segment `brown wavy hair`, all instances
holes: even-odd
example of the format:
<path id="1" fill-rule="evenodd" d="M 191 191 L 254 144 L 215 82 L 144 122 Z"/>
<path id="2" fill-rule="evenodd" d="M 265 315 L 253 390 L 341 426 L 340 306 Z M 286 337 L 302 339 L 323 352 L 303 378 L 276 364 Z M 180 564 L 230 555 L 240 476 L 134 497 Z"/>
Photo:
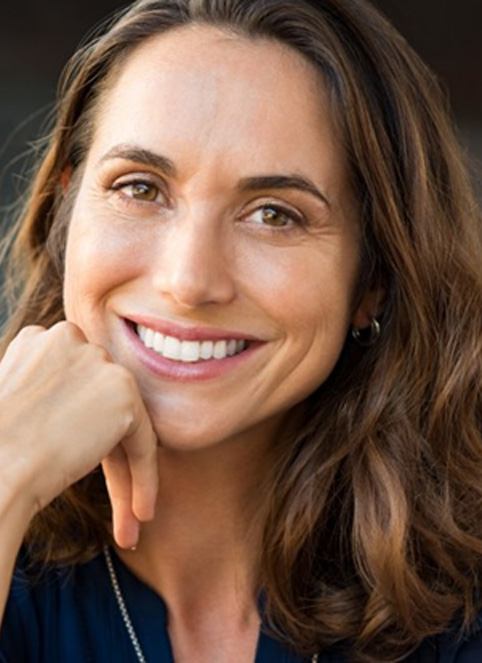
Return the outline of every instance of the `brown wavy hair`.
<path id="1" fill-rule="evenodd" d="M 331 646 L 344 646 L 353 661 L 395 661 L 412 650 L 426 637 L 443 631 L 455 620 L 466 629 L 481 606 L 479 587 L 482 563 L 482 446 L 481 423 L 482 303 L 482 221 L 439 83 L 395 29 L 364 0 L 141 0 L 113 20 L 71 59 L 59 91 L 56 118 L 37 168 L 25 206 L 3 244 L 8 312 L 1 340 L 0 353 L 27 323 L 48 326 L 65 317 L 62 302 L 63 253 L 73 194 L 64 198 L 61 182 L 63 172 L 81 173 L 102 93 L 129 53 L 146 38 L 192 22 L 214 25 L 252 39 L 272 38 L 300 52 L 318 69 L 325 84 L 348 159 L 352 185 L 360 206 L 363 246 L 358 297 L 368 288 L 382 288 L 386 294 L 382 318 L 382 334 L 377 344 L 362 350 L 349 337 L 331 377 L 292 412 L 294 425 L 280 440 L 267 507 L 260 570 L 269 624 L 275 635 L 306 656 Z M 99 468 L 59 496 L 34 518 L 25 540 L 40 561 L 67 564 L 84 562 L 97 554 L 105 542 L 111 542 L 110 510 L 102 474 Z"/>

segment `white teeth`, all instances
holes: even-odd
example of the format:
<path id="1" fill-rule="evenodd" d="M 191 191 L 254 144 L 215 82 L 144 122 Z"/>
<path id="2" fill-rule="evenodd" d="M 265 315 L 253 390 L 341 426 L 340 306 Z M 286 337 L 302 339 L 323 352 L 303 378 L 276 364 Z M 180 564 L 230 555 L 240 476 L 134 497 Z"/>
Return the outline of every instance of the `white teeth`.
<path id="1" fill-rule="evenodd" d="M 219 340 L 221 341 L 217 341 L 214 345 L 214 350 L 213 355 L 215 359 L 221 359 L 227 356 L 226 345 L 226 341 L 224 340 Z"/>
<path id="2" fill-rule="evenodd" d="M 163 351 L 164 340 L 165 338 L 162 334 L 156 333 L 154 333 L 153 349 L 160 353 Z"/>
<path id="3" fill-rule="evenodd" d="M 147 328 L 139 325 L 138 324 L 137 329 L 138 334 L 145 344 L 146 332 L 147 334 Z"/>
<path id="4" fill-rule="evenodd" d="M 200 354 L 201 358 L 204 359 L 210 359 L 213 355 L 214 344 L 213 341 L 204 341 L 201 343 Z"/>
<path id="5" fill-rule="evenodd" d="M 147 328 L 145 332 L 145 335 L 144 342 L 147 348 L 153 348 L 155 332 L 151 329 Z"/>
<path id="6" fill-rule="evenodd" d="M 171 359 L 176 360 L 180 359 L 181 355 L 181 341 L 173 337 L 165 336 L 164 339 L 164 343 L 162 351 L 162 355 L 166 357 Z"/>
<path id="7" fill-rule="evenodd" d="M 246 346 L 246 341 L 233 339 L 229 340 L 211 341 L 182 341 L 174 337 L 161 334 L 141 325 L 136 326 L 138 335 L 147 347 L 152 349 L 161 355 L 172 360 L 187 362 L 196 362 L 200 360 L 217 359 L 223 359 L 228 356 L 232 356 L 244 350 Z"/>
<path id="8" fill-rule="evenodd" d="M 183 361 L 191 362 L 199 360 L 199 342 L 193 341 L 183 341 L 181 344 L 181 354 L 180 359 Z"/>

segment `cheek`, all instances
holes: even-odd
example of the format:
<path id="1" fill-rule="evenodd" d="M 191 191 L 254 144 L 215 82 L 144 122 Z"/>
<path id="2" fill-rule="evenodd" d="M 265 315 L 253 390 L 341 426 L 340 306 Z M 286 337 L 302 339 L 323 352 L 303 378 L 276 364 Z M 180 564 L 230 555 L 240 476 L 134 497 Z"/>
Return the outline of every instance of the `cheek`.
<path id="1" fill-rule="evenodd" d="M 112 223 L 102 222 L 102 218 L 87 222 L 81 216 L 74 216 L 68 234 L 66 250 L 64 288 L 64 306 L 67 319 L 82 325 L 82 321 L 101 303 L 103 297 L 120 285 L 135 278 L 142 260 L 140 247 L 134 238 L 132 232 L 122 231 Z"/>
<path id="2" fill-rule="evenodd" d="M 335 251 L 302 251 L 294 261 L 295 253 L 271 266 L 269 285 L 264 291 L 264 309 L 277 324 L 280 341 L 277 352 L 276 392 L 278 400 L 287 408 L 304 399 L 326 380 L 334 368 L 342 351 L 350 324 L 351 296 L 355 278 L 356 256 L 352 251 L 342 248 Z"/>
<path id="3" fill-rule="evenodd" d="M 243 273 L 249 280 L 249 288 L 253 295 L 263 302 L 263 307 L 280 326 L 280 331 L 288 332 L 305 339 L 321 330 L 332 335 L 336 338 L 344 337 L 350 318 L 351 296 L 355 278 L 357 261 L 357 250 L 352 244 L 333 237 L 314 245 L 305 245 L 267 251 L 260 251 L 243 260 Z"/>

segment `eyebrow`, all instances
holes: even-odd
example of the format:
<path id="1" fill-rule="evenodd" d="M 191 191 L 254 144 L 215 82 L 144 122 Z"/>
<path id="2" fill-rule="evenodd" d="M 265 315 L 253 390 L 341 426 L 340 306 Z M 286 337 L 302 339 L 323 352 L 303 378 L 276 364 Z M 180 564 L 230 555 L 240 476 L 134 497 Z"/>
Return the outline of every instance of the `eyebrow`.
<path id="1" fill-rule="evenodd" d="M 238 187 L 240 191 L 244 192 L 249 191 L 255 191 L 265 189 L 296 189 L 309 193 L 314 196 L 323 203 L 329 207 L 330 203 L 324 194 L 317 188 L 313 182 L 304 176 L 295 174 L 287 175 L 280 175 L 276 174 L 243 178 L 239 183 Z"/>
<path id="2" fill-rule="evenodd" d="M 109 150 L 100 160 L 98 166 L 106 161 L 114 159 L 122 159 L 131 161 L 154 167 L 168 176 L 173 178 L 177 178 L 177 170 L 173 161 L 164 156 L 136 146 L 124 145 L 117 145 Z"/>
<path id="3" fill-rule="evenodd" d="M 297 189 L 309 193 L 329 207 L 330 203 L 328 199 L 310 179 L 304 176 L 295 173 L 290 175 L 276 174 L 246 177 L 238 181 L 238 190 L 242 192 L 257 191 L 265 189 Z M 137 146 L 120 144 L 110 149 L 100 160 L 98 165 L 112 159 L 124 159 L 155 168 L 170 178 L 176 178 L 178 171 L 173 161 L 165 156 Z"/>

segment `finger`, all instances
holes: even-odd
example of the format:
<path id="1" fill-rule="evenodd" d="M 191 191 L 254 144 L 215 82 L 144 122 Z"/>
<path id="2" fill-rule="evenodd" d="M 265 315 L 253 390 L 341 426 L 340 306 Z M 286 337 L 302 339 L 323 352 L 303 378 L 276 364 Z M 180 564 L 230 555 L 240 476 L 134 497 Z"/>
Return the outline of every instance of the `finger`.
<path id="1" fill-rule="evenodd" d="M 19 346 L 21 347 L 24 342 L 32 343 L 33 339 L 41 333 L 46 331 L 45 327 L 38 325 L 29 325 L 22 328 L 10 342 L 8 345 L 2 358 L 2 369 L 10 368 L 11 365 L 15 365 L 17 360 L 16 351 Z"/>
<path id="2" fill-rule="evenodd" d="M 133 431 L 124 438 L 121 443 L 127 454 L 132 482 L 132 510 L 135 516 L 141 521 L 151 520 L 154 516 L 158 486 L 158 440 L 144 405 L 139 398 L 138 410 L 140 415 L 136 418 L 137 424 Z"/>
<path id="3" fill-rule="evenodd" d="M 140 528 L 138 520 L 132 512 L 132 480 L 126 455 L 123 447 L 117 446 L 102 462 L 102 466 L 105 477 L 108 492 L 112 507 L 113 525 L 113 531 L 114 539 L 121 548 L 131 548 L 136 546 L 138 541 Z"/>

